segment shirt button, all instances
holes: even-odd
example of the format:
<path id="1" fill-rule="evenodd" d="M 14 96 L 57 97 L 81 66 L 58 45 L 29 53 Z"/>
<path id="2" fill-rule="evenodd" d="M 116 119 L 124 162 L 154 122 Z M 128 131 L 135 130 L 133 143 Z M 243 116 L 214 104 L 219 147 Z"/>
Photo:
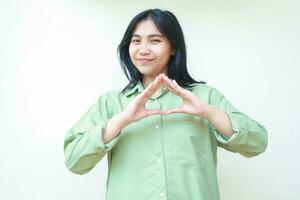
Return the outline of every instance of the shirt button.
<path id="1" fill-rule="evenodd" d="M 160 193 L 160 196 L 163 197 L 165 195 L 162 191 L 162 193 Z"/>
<path id="2" fill-rule="evenodd" d="M 157 162 L 160 163 L 161 161 L 160 157 L 159 159 L 158 157 Z"/>
<path id="3" fill-rule="evenodd" d="M 153 101 L 156 103 L 158 103 L 158 100 Z"/>
<path id="4" fill-rule="evenodd" d="M 161 126 L 157 125 L 154 127 L 158 129 L 158 128 Z"/>

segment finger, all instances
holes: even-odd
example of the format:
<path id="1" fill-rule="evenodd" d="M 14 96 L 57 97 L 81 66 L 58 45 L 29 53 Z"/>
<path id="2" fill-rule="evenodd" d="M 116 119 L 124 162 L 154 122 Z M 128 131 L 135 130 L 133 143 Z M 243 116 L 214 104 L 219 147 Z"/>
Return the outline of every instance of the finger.
<path id="1" fill-rule="evenodd" d="M 170 83 L 171 81 L 173 86 L 174 86 L 175 90 L 177 93 L 177 95 L 183 98 L 187 96 L 188 96 L 189 91 L 179 85 L 178 84 L 174 78 L 172 82 L 169 78 Z"/>
<path id="2" fill-rule="evenodd" d="M 174 78 L 173 81 L 173 82 L 175 86 L 178 90 L 182 90 L 184 89 L 180 86 L 178 84 Z"/>
<path id="3" fill-rule="evenodd" d="M 163 79 L 165 84 L 171 92 L 178 96 L 182 95 L 181 94 L 179 89 L 178 91 L 178 89 L 174 82 L 170 80 L 167 76 L 164 76 Z"/>
<path id="4" fill-rule="evenodd" d="M 164 85 L 165 85 L 172 89 L 173 91 L 176 90 L 175 84 L 165 75 L 162 76 L 162 77 Z"/>
<path id="5" fill-rule="evenodd" d="M 149 91 L 147 93 L 147 98 L 149 98 L 158 90 L 161 85 L 163 81 L 162 82 L 162 78 L 161 76 L 157 76 L 155 80 L 153 82 L 153 87 L 149 89 Z"/>
<path id="6" fill-rule="evenodd" d="M 177 96 L 179 96 L 179 94 L 175 89 L 170 87 L 171 86 L 166 85 L 164 86 L 174 94 Z"/>
<path id="7" fill-rule="evenodd" d="M 162 76 L 160 75 L 158 76 L 157 76 L 153 82 L 148 85 L 142 93 L 141 96 L 141 98 L 146 99 L 150 98 L 154 93 L 154 92 L 158 90 L 158 89 L 162 83 Z"/>
<path id="8" fill-rule="evenodd" d="M 153 83 L 155 87 L 154 88 L 154 92 L 160 87 L 163 82 L 162 74 L 158 75 L 160 76 L 157 76 L 153 82 Z"/>
<path id="9" fill-rule="evenodd" d="M 180 90 L 180 95 L 183 99 L 187 99 L 185 98 L 189 99 L 192 94 L 192 92 L 184 88 L 179 85 L 178 84 L 175 79 L 173 80 L 178 90 L 179 92 Z"/>
<path id="10" fill-rule="evenodd" d="M 178 91 L 182 94 L 185 94 L 186 90 L 180 86 L 178 84 L 174 78 L 173 81 L 172 81 L 174 85 L 177 90 Z"/>
<path id="11" fill-rule="evenodd" d="M 178 84 L 174 78 L 173 80 L 169 79 L 166 75 L 163 75 L 163 77 L 166 81 L 167 79 L 169 83 L 179 90 L 183 90 L 185 89 L 180 86 Z"/>
<path id="12" fill-rule="evenodd" d="M 148 116 L 158 114 L 163 114 L 163 111 L 162 111 L 158 109 L 152 109 L 150 110 L 146 110 L 146 116 Z"/>
<path id="13" fill-rule="evenodd" d="M 177 93 L 178 91 L 178 96 L 183 96 L 183 92 L 184 92 L 181 88 L 177 83 L 175 79 L 174 78 L 172 82 L 174 83 L 174 88 L 175 86 Z"/>
<path id="14" fill-rule="evenodd" d="M 152 96 L 153 92 L 153 89 L 155 92 L 154 88 L 155 90 L 153 82 L 149 84 L 139 95 L 138 99 L 141 99 L 137 101 L 140 101 L 144 103 L 146 103 L 147 100 Z"/>
<path id="15" fill-rule="evenodd" d="M 140 96 L 140 98 L 146 99 L 147 97 L 147 95 L 149 92 L 153 87 L 153 82 L 151 83 L 141 92 L 139 96 Z"/>

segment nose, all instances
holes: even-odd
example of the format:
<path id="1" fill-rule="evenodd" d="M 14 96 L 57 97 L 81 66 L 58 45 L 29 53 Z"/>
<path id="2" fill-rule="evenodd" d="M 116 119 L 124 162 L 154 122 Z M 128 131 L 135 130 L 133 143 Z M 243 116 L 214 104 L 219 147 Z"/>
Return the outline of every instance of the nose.
<path id="1" fill-rule="evenodd" d="M 150 51 L 147 45 L 148 44 L 141 44 L 139 51 L 139 54 L 144 55 L 146 55 L 150 53 Z"/>

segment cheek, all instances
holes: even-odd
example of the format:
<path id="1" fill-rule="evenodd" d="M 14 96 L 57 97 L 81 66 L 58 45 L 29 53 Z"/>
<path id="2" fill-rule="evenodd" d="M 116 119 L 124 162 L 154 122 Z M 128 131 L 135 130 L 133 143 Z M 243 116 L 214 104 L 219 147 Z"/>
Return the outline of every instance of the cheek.
<path id="1" fill-rule="evenodd" d="M 161 62 L 165 62 L 163 63 L 168 62 L 169 58 L 170 60 L 170 56 L 169 52 L 163 51 L 161 52 L 160 53 L 160 57 L 159 55 Z"/>
<path id="2" fill-rule="evenodd" d="M 161 57 L 162 58 L 166 58 L 167 59 L 171 53 L 171 52 L 170 48 L 164 46 L 164 47 L 157 48 L 156 51 L 157 56 Z"/>
<path id="3" fill-rule="evenodd" d="M 132 46 L 129 46 L 128 52 L 129 51 L 130 58 L 134 58 L 133 57 L 135 50 Z"/>
<path id="4" fill-rule="evenodd" d="M 133 60 L 134 62 L 134 53 L 133 49 L 129 47 L 128 52 L 129 52 L 129 56 L 132 62 Z"/>

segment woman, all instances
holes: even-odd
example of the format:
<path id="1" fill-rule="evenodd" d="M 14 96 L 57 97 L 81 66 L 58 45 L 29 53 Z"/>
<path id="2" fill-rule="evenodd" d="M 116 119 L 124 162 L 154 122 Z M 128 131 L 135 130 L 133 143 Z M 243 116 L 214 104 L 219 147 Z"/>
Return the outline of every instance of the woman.
<path id="1" fill-rule="evenodd" d="M 197 82 L 188 74 L 186 64 L 186 51 L 183 33 L 177 19 L 171 12 L 158 9 L 151 9 L 143 12 L 134 17 L 128 26 L 118 49 L 121 65 L 129 81 L 128 85 L 122 90 L 113 90 L 101 95 L 96 102 L 66 134 L 64 146 L 66 166 L 73 172 L 79 174 L 84 174 L 90 171 L 107 153 L 108 163 L 108 172 L 106 196 L 107 200 L 152 200 L 162 199 L 181 200 L 185 199 L 194 200 L 219 200 L 219 193 L 216 173 L 217 153 L 217 147 L 221 147 L 233 152 L 237 152 L 247 157 L 255 156 L 265 151 L 267 144 L 267 132 L 263 125 L 250 118 L 245 114 L 240 112 L 216 89 L 202 82 Z"/>

